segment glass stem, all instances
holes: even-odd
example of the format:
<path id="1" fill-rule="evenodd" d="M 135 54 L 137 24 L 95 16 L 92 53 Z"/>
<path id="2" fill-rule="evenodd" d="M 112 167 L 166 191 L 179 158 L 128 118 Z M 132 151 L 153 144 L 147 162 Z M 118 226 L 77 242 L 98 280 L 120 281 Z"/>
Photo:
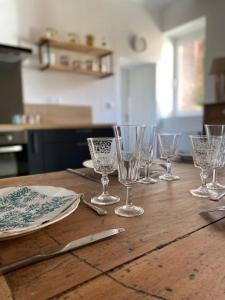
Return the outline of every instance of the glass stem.
<path id="1" fill-rule="evenodd" d="M 167 175 L 172 175 L 171 167 L 172 163 L 171 165 L 171 159 L 169 158 L 167 158 L 167 162 L 166 166 L 167 170 Z"/>
<path id="2" fill-rule="evenodd" d="M 132 205 L 131 191 L 132 188 L 131 187 L 127 187 L 126 202 L 126 206 L 132 206 L 133 204 Z"/>
<path id="3" fill-rule="evenodd" d="M 206 185 L 208 176 L 208 172 L 203 170 L 202 171 L 200 174 L 201 179 L 202 183 L 202 187 L 206 188 Z"/>
<path id="4" fill-rule="evenodd" d="M 149 178 L 150 172 L 150 171 L 149 168 L 150 170 L 149 163 L 146 163 L 145 168 L 145 178 Z"/>
<path id="5" fill-rule="evenodd" d="M 104 174 L 103 173 L 101 180 L 101 181 L 103 188 L 103 194 L 108 194 L 108 188 L 109 180 L 108 175 Z"/>
<path id="6" fill-rule="evenodd" d="M 217 178 L 216 169 L 213 169 L 213 180 L 212 181 L 214 185 L 217 181 Z"/>

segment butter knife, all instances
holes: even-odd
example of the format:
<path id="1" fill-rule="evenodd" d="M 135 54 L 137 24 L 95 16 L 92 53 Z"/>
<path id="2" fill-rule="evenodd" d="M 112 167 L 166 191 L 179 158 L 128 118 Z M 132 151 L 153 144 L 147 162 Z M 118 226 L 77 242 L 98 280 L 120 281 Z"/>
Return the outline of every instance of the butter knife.
<path id="1" fill-rule="evenodd" d="M 44 260 L 51 258 L 82 247 L 93 243 L 107 238 L 113 236 L 117 234 L 125 231 L 125 229 L 123 228 L 115 228 L 87 236 L 70 242 L 62 246 L 57 247 L 57 248 L 44 253 L 42 253 L 11 263 L 0 267 L 0 274 L 6 274 L 8 273 L 27 266 L 33 264 L 37 263 Z"/>
<path id="2" fill-rule="evenodd" d="M 77 175 L 86 179 L 88 179 L 95 182 L 100 183 L 101 183 L 99 179 L 98 181 L 98 179 L 91 176 L 87 174 L 85 174 L 75 169 L 67 168 L 66 171 Z"/>

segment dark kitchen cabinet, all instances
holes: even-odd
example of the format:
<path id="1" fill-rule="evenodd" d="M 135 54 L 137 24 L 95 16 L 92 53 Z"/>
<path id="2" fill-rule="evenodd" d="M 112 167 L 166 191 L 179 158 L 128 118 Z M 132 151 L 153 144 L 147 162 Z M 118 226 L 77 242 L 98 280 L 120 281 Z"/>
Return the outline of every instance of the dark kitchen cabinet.
<path id="1" fill-rule="evenodd" d="M 89 148 L 88 150 L 87 139 L 89 137 L 109 137 L 113 136 L 113 131 L 111 127 L 99 128 L 87 128 L 71 129 L 37 130 L 28 130 L 28 155 L 29 173 L 34 174 L 47 172 L 64 170 L 67 168 L 77 168 L 82 167 L 82 162 L 85 160 L 90 159 Z"/>

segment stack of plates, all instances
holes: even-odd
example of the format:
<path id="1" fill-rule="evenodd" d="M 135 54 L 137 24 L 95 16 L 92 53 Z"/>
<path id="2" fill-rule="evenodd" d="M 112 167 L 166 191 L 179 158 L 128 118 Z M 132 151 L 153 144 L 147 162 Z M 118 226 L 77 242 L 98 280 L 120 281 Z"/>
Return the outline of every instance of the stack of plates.
<path id="1" fill-rule="evenodd" d="M 61 220 L 73 212 L 78 207 L 80 199 L 80 195 L 72 191 L 62 188 L 47 186 L 22 186 L 20 187 L 12 187 L 0 189 L 0 239 L 7 239 L 27 234 L 52 224 Z"/>

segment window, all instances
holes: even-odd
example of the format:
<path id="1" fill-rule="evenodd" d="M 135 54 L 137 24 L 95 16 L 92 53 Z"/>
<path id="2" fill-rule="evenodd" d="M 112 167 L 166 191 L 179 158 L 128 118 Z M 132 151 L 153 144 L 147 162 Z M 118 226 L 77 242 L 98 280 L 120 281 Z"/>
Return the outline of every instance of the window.
<path id="1" fill-rule="evenodd" d="M 174 39 L 174 83 L 174 115 L 188 115 L 197 114 L 202 112 L 202 105 L 204 101 L 204 63 L 205 45 L 204 30 L 197 31 L 186 34 Z"/>

